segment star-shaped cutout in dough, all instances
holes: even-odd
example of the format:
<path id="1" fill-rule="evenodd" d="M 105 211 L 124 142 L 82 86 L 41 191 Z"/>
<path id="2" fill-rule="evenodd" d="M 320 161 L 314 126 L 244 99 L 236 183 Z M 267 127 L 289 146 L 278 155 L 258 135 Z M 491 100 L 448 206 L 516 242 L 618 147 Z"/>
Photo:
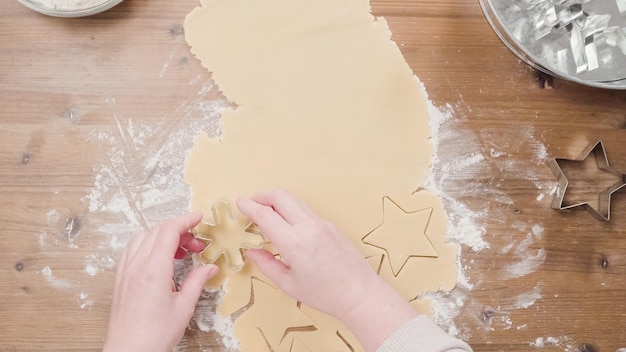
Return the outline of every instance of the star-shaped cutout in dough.
<path id="1" fill-rule="evenodd" d="M 296 337 L 296 338 L 293 339 L 289 352 L 313 352 L 305 344 Z"/>
<path id="2" fill-rule="evenodd" d="M 438 253 L 425 233 L 429 223 L 432 212 L 431 208 L 424 209 L 416 211 L 406 211 L 388 197 L 383 197 L 383 219 L 382 223 L 362 239 L 363 243 L 382 249 L 387 253 L 393 273 L 397 276 L 407 262 L 412 257 L 423 257 L 438 258 Z"/>
<path id="3" fill-rule="evenodd" d="M 199 255 L 200 261 L 205 264 L 208 263 L 214 263 L 222 254 L 230 269 L 235 272 L 239 271 L 243 268 L 245 261 L 242 250 L 253 248 L 262 248 L 264 241 L 262 235 L 251 232 L 252 222 L 242 215 L 237 216 L 233 216 L 231 212 L 229 203 L 222 201 L 218 201 L 212 205 L 212 211 L 214 223 L 202 222 L 192 230 L 197 239 L 207 241 L 207 246 Z"/>
<path id="4" fill-rule="evenodd" d="M 299 341 L 313 351 L 351 352 L 351 349 L 341 335 L 339 331 L 347 328 L 342 322 L 326 314 L 316 310 L 302 303 L 300 309 L 310 320 L 314 322 L 315 330 L 313 331 L 297 333 L 293 339 L 299 339 Z"/>
<path id="5" fill-rule="evenodd" d="M 557 190 L 552 202 L 552 208 L 561 210 L 584 206 L 594 217 L 608 222 L 610 218 L 610 209 L 611 195 L 626 186 L 626 175 L 610 167 L 604 146 L 601 140 L 587 147 L 579 159 L 564 159 L 558 158 L 549 160 L 549 165 L 558 180 Z"/>
<path id="6" fill-rule="evenodd" d="M 298 302 L 281 291 L 262 281 L 255 278 L 251 278 L 252 284 L 251 306 L 238 317 L 235 321 L 236 325 L 259 328 L 268 343 L 273 350 L 277 350 L 280 344 L 290 331 L 299 329 L 304 330 L 309 329 L 313 329 L 313 322 L 298 308 Z"/>

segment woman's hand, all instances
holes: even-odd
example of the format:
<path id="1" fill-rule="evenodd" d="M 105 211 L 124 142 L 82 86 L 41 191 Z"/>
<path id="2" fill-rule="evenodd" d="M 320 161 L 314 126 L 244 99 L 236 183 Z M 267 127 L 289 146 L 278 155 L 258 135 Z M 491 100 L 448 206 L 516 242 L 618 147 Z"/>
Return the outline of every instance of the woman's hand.
<path id="1" fill-rule="evenodd" d="M 369 287 L 380 280 L 364 259 L 362 255 L 342 233 L 332 224 L 316 215 L 304 204 L 283 190 L 273 190 L 256 195 L 251 199 L 238 199 L 237 204 L 241 212 L 253 221 L 278 250 L 281 260 L 276 259 L 272 254 L 264 250 L 246 250 L 246 256 L 258 265 L 259 269 L 271 280 L 287 294 L 316 309 L 336 317 L 341 318 L 366 295 Z"/>
<path id="2" fill-rule="evenodd" d="M 237 204 L 241 212 L 253 221 L 278 250 L 280 260 L 276 259 L 272 254 L 264 250 L 251 249 L 246 251 L 247 257 L 257 264 L 260 270 L 281 289 L 290 296 L 316 309 L 338 318 L 350 329 L 361 343 L 365 351 L 375 351 L 385 339 L 407 322 L 418 316 L 412 306 L 374 272 L 354 245 L 335 227 L 315 214 L 303 203 L 284 190 L 273 190 L 258 194 L 251 199 L 238 199 Z"/>
<path id="3" fill-rule="evenodd" d="M 193 237 L 189 230 L 197 225 L 202 217 L 202 213 L 192 213 L 157 226 L 149 231 L 140 233 L 135 236 L 124 251 L 119 262 L 111 311 L 108 334 L 104 349 L 105 352 L 113 351 L 118 352 L 126 351 L 143 352 L 171 351 L 179 342 L 192 316 L 197 302 L 207 281 L 217 273 L 218 269 L 213 265 L 200 266 L 191 271 L 178 292 L 173 281 L 173 260 L 183 258 L 187 251 L 200 252 L 206 245 Z"/>

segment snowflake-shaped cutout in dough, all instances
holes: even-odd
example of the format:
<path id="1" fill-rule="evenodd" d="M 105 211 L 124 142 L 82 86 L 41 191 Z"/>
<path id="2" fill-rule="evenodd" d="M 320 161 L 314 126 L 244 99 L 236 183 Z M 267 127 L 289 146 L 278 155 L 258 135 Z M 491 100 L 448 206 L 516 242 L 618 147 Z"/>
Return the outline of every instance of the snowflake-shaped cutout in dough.
<path id="1" fill-rule="evenodd" d="M 254 248 L 262 248 L 264 241 L 262 235 L 253 232 L 253 223 L 243 215 L 239 215 L 233 216 L 228 202 L 222 201 L 218 201 L 213 204 L 211 209 L 213 216 L 213 223 L 203 221 L 192 230 L 195 237 L 207 243 L 206 248 L 198 254 L 199 260 L 204 264 L 213 263 L 223 254 L 226 263 L 232 271 L 237 272 L 243 268 L 245 262 L 243 250 Z"/>

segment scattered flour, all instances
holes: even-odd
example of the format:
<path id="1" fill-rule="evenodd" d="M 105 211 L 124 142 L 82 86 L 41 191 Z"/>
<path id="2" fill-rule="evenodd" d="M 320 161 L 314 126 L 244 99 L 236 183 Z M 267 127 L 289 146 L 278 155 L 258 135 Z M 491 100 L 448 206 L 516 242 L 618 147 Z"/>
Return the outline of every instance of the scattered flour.
<path id="1" fill-rule="evenodd" d="M 60 215 L 56 209 L 51 209 L 53 210 L 48 211 L 47 215 L 47 219 L 48 223 L 55 223 L 59 221 L 60 219 Z"/>
<path id="2" fill-rule="evenodd" d="M 433 149 L 433 155 L 431 171 L 424 187 L 435 193 L 443 199 L 448 219 L 448 228 L 446 237 L 450 240 L 470 248 L 477 253 L 489 247 L 489 245 L 483 238 L 486 229 L 477 221 L 487 213 L 481 211 L 472 211 L 452 194 L 446 193 L 444 183 L 449 175 L 476 165 L 484 161 L 485 157 L 480 153 L 471 153 L 459 159 L 450 161 L 440 159 L 438 151 L 442 138 L 450 138 L 443 125 L 453 121 L 454 109 L 450 103 L 438 109 L 428 97 L 425 87 L 420 81 L 422 91 L 427 98 L 427 104 L 430 118 L 431 134 L 431 142 Z M 462 263 L 462 248 L 460 248 L 457 257 L 457 289 L 449 293 L 439 292 L 429 292 L 424 294 L 419 298 L 430 302 L 435 322 L 450 334 L 465 339 L 470 337 L 468 332 L 459 330 L 455 322 L 467 298 L 467 291 L 474 288 L 466 274 L 469 266 Z"/>
<path id="3" fill-rule="evenodd" d="M 536 142 L 535 147 L 535 159 L 537 163 L 540 163 L 545 162 L 548 156 L 547 150 L 544 144 L 539 142 L 530 135 L 531 138 Z"/>
<path id="4" fill-rule="evenodd" d="M 66 279 L 58 278 L 54 276 L 50 267 L 46 265 L 39 273 L 44 276 L 45 280 L 53 287 L 62 290 L 74 289 L 77 285 L 77 283 Z"/>
<path id="5" fill-rule="evenodd" d="M 542 202 L 546 197 L 550 198 L 553 197 L 556 192 L 558 188 L 555 181 L 551 184 L 548 184 L 534 180 L 532 180 L 538 191 L 537 199 L 536 197 L 537 202 Z"/>
<path id="6" fill-rule="evenodd" d="M 539 287 L 535 287 L 532 291 L 518 295 L 515 300 L 514 308 L 519 309 L 526 309 L 533 305 L 537 300 L 542 298 Z"/>
<path id="7" fill-rule="evenodd" d="M 477 225 L 477 220 L 486 213 L 482 212 L 473 212 L 468 207 L 449 196 L 443 198 L 449 201 L 447 209 L 449 221 L 447 237 L 448 239 L 469 247 L 477 253 L 489 247 L 489 244 L 483 238 L 485 231 L 485 227 Z"/>
<path id="8" fill-rule="evenodd" d="M 113 221 L 102 222 L 98 229 L 102 236 L 100 249 L 110 250 L 114 253 L 118 252 L 126 246 L 132 234 L 140 230 L 146 230 L 153 225 L 163 220 L 188 211 L 189 191 L 183 179 L 184 163 L 187 151 L 192 145 L 194 136 L 201 130 L 212 136 L 219 134 L 219 112 L 229 104 L 223 98 L 213 99 L 210 95 L 217 95 L 212 83 L 190 83 L 198 86 L 198 95 L 187 98 L 164 122 L 156 124 L 120 118 L 114 97 L 109 97 L 106 101 L 112 112 L 112 118 L 116 128 L 111 131 L 98 131 L 91 135 L 91 140 L 110 144 L 110 149 L 103 163 L 95 169 L 94 187 L 85 198 L 91 214 L 103 214 L 103 217 L 116 217 Z"/>
<path id="9" fill-rule="evenodd" d="M 462 249 L 463 248 L 459 247 L 459 251 L 457 255 L 457 286 L 465 290 L 469 290 L 473 289 L 474 284 L 473 286 L 470 282 L 469 278 L 466 273 L 466 270 L 470 267 L 467 265 L 463 265 L 461 256 L 462 254 Z"/>
<path id="10" fill-rule="evenodd" d="M 539 337 L 534 341 L 529 344 L 534 347 L 543 348 L 549 346 L 555 346 L 560 348 L 564 348 L 567 351 L 571 351 L 574 347 L 574 341 L 570 338 L 566 336 L 562 336 L 558 337 Z"/>
<path id="11" fill-rule="evenodd" d="M 545 231 L 544 227 L 539 224 L 534 224 L 531 229 L 532 233 L 536 238 L 540 239 L 543 237 L 544 229 Z"/>
<path id="12" fill-rule="evenodd" d="M 175 52 L 176 51 L 172 50 L 169 55 L 168 59 L 167 60 L 163 66 L 160 72 L 159 71 L 159 76 L 160 78 L 164 77 L 165 74 L 170 65 L 171 64 L 174 57 Z"/>
<path id="13" fill-rule="evenodd" d="M 41 231 L 37 233 L 38 242 L 41 248 L 45 247 L 47 245 L 48 237 L 48 233 L 45 231 L 41 230 Z"/>
<path id="14" fill-rule="evenodd" d="M 95 255 L 97 254 L 89 254 L 86 258 L 84 272 L 91 276 L 95 276 L 100 272 L 106 269 L 113 269 L 116 263 L 115 260 L 108 255 L 100 256 Z"/>
<path id="15" fill-rule="evenodd" d="M 100 270 L 98 267 L 90 263 L 88 263 L 85 268 L 84 270 L 87 274 L 91 276 L 95 276 Z"/>
<path id="16" fill-rule="evenodd" d="M 544 249 L 539 249 L 533 254 L 527 254 L 521 255 L 522 259 L 520 261 L 512 263 L 506 265 L 505 270 L 503 276 L 504 279 L 512 279 L 522 277 L 528 275 L 536 270 L 544 261 L 546 257 L 546 253 Z"/>
<path id="17" fill-rule="evenodd" d="M 507 280 L 522 277 L 528 275 L 537 270 L 538 267 L 544 263 L 547 253 L 543 248 L 534 249 L 530 246 L 543 238 L 544 228 L 541 224 L 533 224 L 530 230 L 523 239 L 519 243 L 515 239 L 501 250 L 501 253 L 509 253 L 512 249 L 516 250 L 513 254 L 518 261 L 507 264 L 502 273 L 502 278 Z M 527 227 L 520 224 L 514 224 L 513 228 L 523 233 L 527 231 Z"/>
<path id="18" fill-rule="evenodd" d="M 466 293 L 459 290 L 455 290 L 449 293 L 439 292 L 429 292 L 422 294 L 419 298 L 430 302 L 433 313 L 433 320 L 443 329 L 453 336 L 456 336 L 463 339 L 469 339 L 469 334 L 461 331 L 455 324 L 455 320 L 459 314 L 460 309 L 464 306 L 467 299 Z"/>
<path id="19" fill-rule="evenodd" d="M 437 108 L 430 100 L 424 85 L 420 82 L 422 91 L 427 98 L 428 109 L 430 117 L 431 135 L 431 140 L 433 151 L 432 169 L 426 183 L 426 188 L 432 191 L 445 201 L 444 205 L 449 219 L 448 225 L 447 238 L 451 240 L 467 246 L 478 252 L 489 247 L 488 243 L 484 241 L 485 228 L 477 223 L 478 218 L 486 214 L 483 212 L 475 212 L 459 201 L 451 194 L 444 192 L 444 182 L 449 175 L 479 163 L 485 159 L 481 153 L 471 153 L 462 159 L 443 162 L 438 156 L 439 147 L 443 136 L 442 126 L 447 122 L 453 121 L 453 107 L 449 104 L 441 108 Z M 433 172 L 437 168 L 443 169 L 443 174 Z"/>
<path id="20" fill-rule="evenodd" d="M 492 148 L 490 151 L 490 154 L 492 158 L 498 158 L 504 156 L 508 156 L 509 154 L 505 152 L 499 151 L 496 150 Z"/>
<path id="21" fill-rule="evenodd" d="M 86 292 L 81 292 L 78 296 L 78 298 L 81 310 L 82 309 L 84 309 L 92 307 L 94 302 L 93 300 L 89 298 L 89 294 L 85 293 Z"/>
<path id="22" fill-rule="evenodd" d="M 546 182 L 544 175 L 538 175 L 536 170 L 546 162 L 547 154 L 545 145 L 535 137 L 533 126 L 521 126 L 511 133 L 516 135 L 512 138 L 501 138 L 502 130 L 496 127 L 484 127 L 474 132 L 463 125 L 463 115 L 472 111 L 466 106 L 447 104 L 439 109 L 429 101 L 434 157 L 432 170 L 425 186 L 443 199 L 449 220 L 447 238 L 477 252 L 484 251 L 491 246 L 485 239 L 488 222 L 497 223 L 498 217 L 505 216 L 502 209 L 509 209 L 517 203 L 506 189 L 500 189 L 498 179 L 507 178 L 515 179 L 535 185 L 538 191 L 537 201 L 540 202 L 555 193 L 555 182 Z M 471 272 L 473 261 L 464 261 L 459 252 L 457 287 L 451 294 L 436 293 L 426 294 L 423 298 L 432 301 L 435 321 L 449 332 L 465 339 L 471 337 L 471 331 L 465 326 L 458 328 L 455 321 L 461 314 L 466 321 L 481 313 L 485 306 L 468 295 L 481 281 L 481 277 L 476 277 L 473 282 L 467 275 Z M 528 220 L 521 220 L 512 225 L 509 241 L 504 240 L 505 246 L 496 250 L 502 254 L 508 254 L 514 258 L 513 262 L 497 268 L 494 274 L 508 280 L 526 276 L 534 272 L 544 263 L 547 254 L 540 244 L 544 234 L 544 225 Z M 515 324 L 509 315 L 512 310 L 527 309 L 541 299 L 541 284 L 537 283 L 535 289 L 510 298 L 508 304 L 492 309 L 495 315 L 487 321 L 482 321 L 488 331 L 515 329 L 519 330 L 528 329 L 526 324 Z M 493 182 L 487 190 L 479 186 L 463 188 L 458 185 L 459 174 L 463 174 L 462 179 L 471 179 L 472 174 L 483 178 L 486 169 L 494 175 Z M 484 146 L 482 150 L 460 150 L 465 154 L 458 154 L 458 149 L 446 149 L 448 145 L 458 145 L 458 141 L 465 141 Z M 467 203 L 465 199 L 479 199 L 489 197 L 482 207 Z M 456 108 L 463 109 L 461 116 L 456 112 Z M 518 153 L 524 153 L 521 159 Z"/>

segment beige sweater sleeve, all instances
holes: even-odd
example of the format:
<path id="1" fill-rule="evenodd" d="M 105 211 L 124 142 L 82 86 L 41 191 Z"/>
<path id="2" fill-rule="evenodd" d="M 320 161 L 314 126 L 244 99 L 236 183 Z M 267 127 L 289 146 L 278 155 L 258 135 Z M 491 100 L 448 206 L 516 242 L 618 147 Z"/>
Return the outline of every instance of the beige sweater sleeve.
<path id="1" fill-rule="evenodd" d="M 422 315 L 408 322 L 393 334 L 387 338 L 377 350 L 379 352 L 471 352 L 472 350 L 469 345 L 448 335 L 432 321 L 427 317 Z"/>

